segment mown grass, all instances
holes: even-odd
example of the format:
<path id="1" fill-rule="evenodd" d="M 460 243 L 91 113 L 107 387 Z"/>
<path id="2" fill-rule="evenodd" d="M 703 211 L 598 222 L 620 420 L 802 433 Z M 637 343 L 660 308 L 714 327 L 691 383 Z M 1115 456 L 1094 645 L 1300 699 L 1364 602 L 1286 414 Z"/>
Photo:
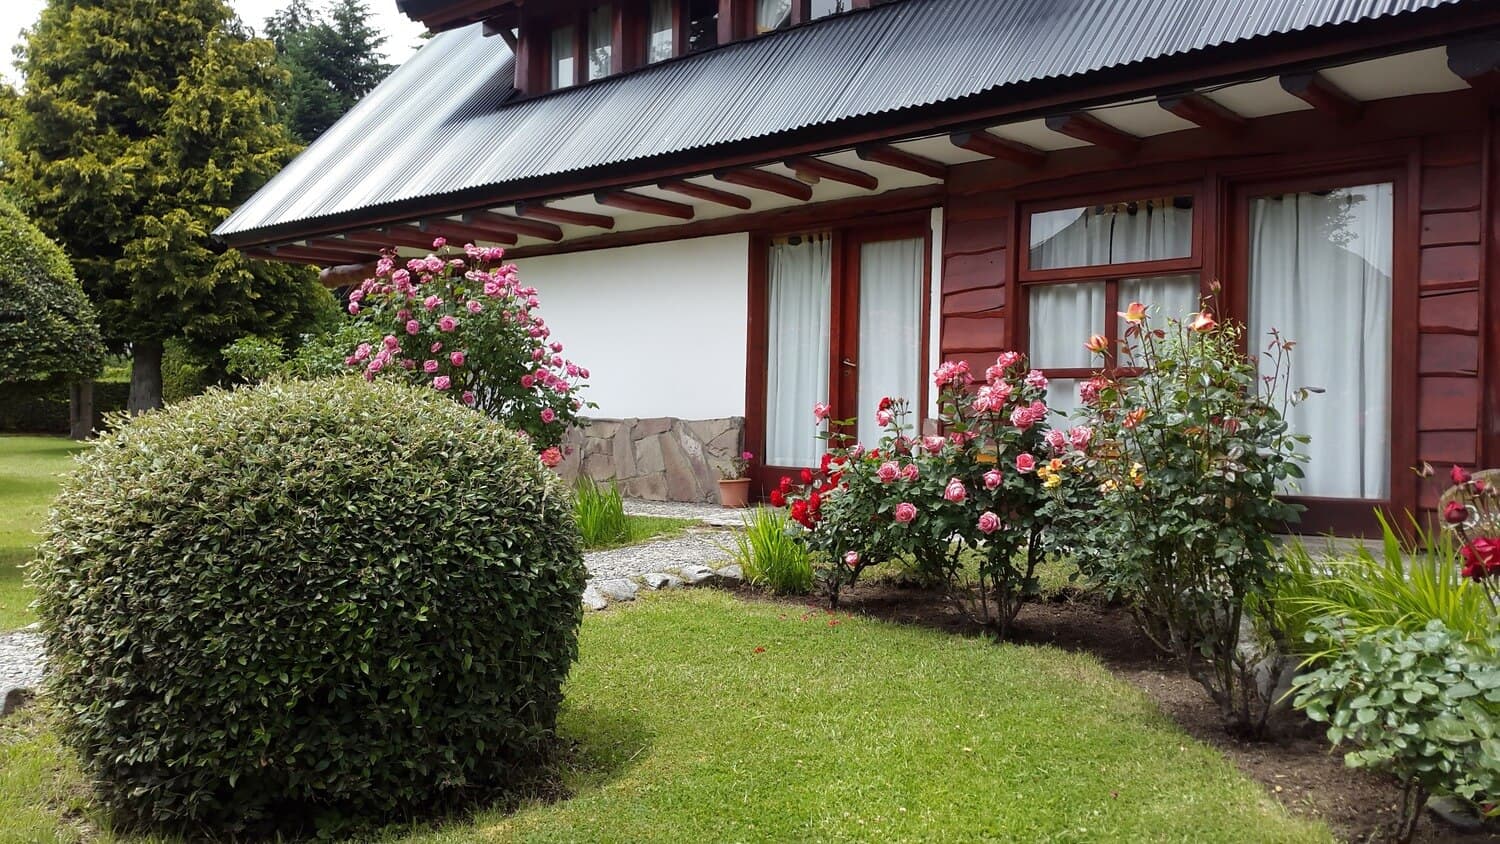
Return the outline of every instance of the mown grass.
<path id="1" fill-rule="evenodd" d="M 721 592 L 697 591 L 657 595 L 587 618 L 581 634 L 581 657 L 568 684 L 560 731 L 571 748 L 561 769 L 568 800 L 529 803 L 512 813 L 486 810 L 462 819 L 387 828 L 376 839 L 407 844 L 454 844 L 458 842 L 797 841 L 1329 841 L 1326 828 L 1293 818 L 1213 750 L 1188 738 L 1135 689 L 1113 678 L 1093 657 L 1048 648 L 1001 645 L 873 620 L 736 600 Z M 0 815 L 14 841 L 74 840 L 80 834 L 78 773 L 38 718 L 0 728 Z"/>
<path id="2" fill-rule="evenodd" d="M 23 626 L 35 619 L 28 606 L 33 596 L 23 583 L 22 566 L 29 561 L 47 510 L 56 494 L 60 475 L 70 469 L 72 456 L 87 446 L 74 441 L 53 437 L 19 436 L 0 436 L 0 633 Z"/>

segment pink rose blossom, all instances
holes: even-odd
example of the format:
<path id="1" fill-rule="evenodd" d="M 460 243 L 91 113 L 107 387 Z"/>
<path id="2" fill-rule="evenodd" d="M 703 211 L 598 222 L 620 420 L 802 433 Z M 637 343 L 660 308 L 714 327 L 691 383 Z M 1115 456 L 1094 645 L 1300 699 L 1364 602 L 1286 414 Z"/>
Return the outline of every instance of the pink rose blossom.
<path id="1" fill-rule="evenodd" d="M 1017 456 L 1015 464 L 1017 471 L 1024 473 L 1029 473 L 1035 470 L 1036 464 L 1036 458 L 1032 455 L 1028 453 L 1023 453 Z"/>
<path id="2" fill-rule="evenodd" d="M 424 308 L 429 311 L 434 310 L 438 307 L 443 304 L 443 300 L 435 295 L 430 295 L 424 299 L 423 304 Z"/>
<path id="3" fill-rule="evenodd" d="M 547 424 L 551 424 L 556 420 L 557 416 L 556 411 L 549 407 L 543 409 L 540 414 L 540 417 L 543 422 Z"/>
<path id="4" fill-rule="evenodd" d="M 829 405 L 825 403 L 819 402 L 814 404 L 813 410 L 813 414 L 816 420 L 821 421 L 827 419 L 829 415 L 830 409 Z"/>
<path id="5" fill-rule="evenodd" d="M 447 332 L 452 332 L 457 326 L 457 322 L 454 317 L 445 315 L 439 319 L 438 324 L 440 331 Z"/>
<path id="6" fill-rule="evenodd" d="M 448 244 L 446 238 L 439 236 L 434 239 L 432 245 L 432 249 L 439 250 L 443 248 Z"/>
<path id="7" fill-rule="evenodd" d="M 440 391 L 445 391 L 451 388 L 451 380 L 449 376 L 438 376 L 433 379 L 433 389 Z"/>
<path id="8" fill-rule="evenodd" d="M 471 314 L 479 314 L 483 309 L 483 304 L 477 300 L 470 300 L 466 303 L 466 307 Z"/>
<path id="9" fill-rule="evenodd" d="M 407 370 L 414 370 L 416 367 L 416 360 L 405 358 L 400 361 L 402 367 Z"/>
<path id="10" fill-rule="evenodd" d="M 944 490 L 944 498 L 949 501 L 955 503 L 962 503 L 967 497 L 967 491 L 964 485 L 958 478 L 955 477 L 950 479 Z"/>
<path id="11" fill-rule="evenodd" d="M 1011 412 L 1010 419 L 1012 425 L 1024 431 L 1030 428 L 1036 422 L 1029 407 L 1017 407 Z"/>
<path id="12" fill-rule="evenodd" d="M 1091 428 L 1087 426 L 1076 426 L 1069 433 L 1069 438 L 1073 448 L 1081 451 L 1086 450 L 1091 442 L 1093 433 Z"/>
<path id="13" fill-rule="evenodd" d="M 1009 369 L 1017 365 L 1021 360 L 1021 355 L 1013 351 L 1004 351 L 997 357 L 996 364 L 1003 369 Z"/>
<path id="14" fill-rule="evenodd" d="M 549 468 L 554 468 L 562 462 L 563 456 L 560 450 L 554 446 L 544 450 L 539 454 L 539 458 L 543 465 Z"/>
<path id="15" fill-rule="evenodd" d="M 350 302 L 346 309 L 350 315 L 358 315 L 361 311 L 361 306 L 356 302 Z"/>
<path id="16" fill-rule="evenodd" d="M 1000 526 L 1000 519 L 996 514 L 990 511 L 986 511 L 979 516 L 978 525 L 979 530 L 986 534 L 993 534 Z"/>
<path id="17" fill-rule="evenodd" d="M 917 510 L 915 506 L 908 502 L 900 502 L 894 509 L 894 517 L 895 521 L 905 524 L 914 520 L 917 514 Z"/>
<path id="18" fill-rule="evenodd" d="M 1045 437 L 1046 444 L 1056 453 L 1061 453 L 1067 449 L 1068 442 L 1066 434 L 1060 429 L 1055 428 L 1048 431 Z"/>
<path id="19" fill-rule="evenodd" d="M 430 347 L 430 353 L 435 355 L 439 353 L 443 349 L 443 345 L 441 341 L 435 341 Z"/>
<path id="20" fill-rule="evenodd" d="M 857 442 L 849 449 L 848 456 L 852 459 L 857 459 L 864 454 L 865 449 L 862 443 Z"/>
<path id="21" fill-rule="evenodd" d="M 1048 384 L 1048 380 L 1040 370 L 1033 369 L 1026 375 L 1025 382 L 1027 385 L 1037 389 L 1045 389 Z"/>
<path id="22" fill-rule="evenodd" d="M 423 371 L 430 374 L 437 372 L 440 366 L 438 361 L 433 359 L 429 359 L 423 362 Z"/>
<path id="23" fill-rule="evenodd" d="M 410 272 L 406 269 L 397 269 L 391 275 L 391 279 L 393 283 L 399 286 L 403 286 L 410 283 Z"/>
<path id="24" fill-rule="evenodd" d="M 919 466 L 912 464 L 907 464 L 901 469 L 900 476 L 904 481 L 911 482 L 917 480 L 920 474 Z"/>
<path id="25" fill-rule="evenodd" d="M 984 485 L 987 490 L 995 490 L 1002 484 L 1003 478 L 1002 474 L 999 469 L 991 469 L 984 474 L 983 479 Z"/>
<path id="26" fill-rule="evenodd" d="M 394 350 L 398 348 L 400 344 L 398 338 L 393 335 L 386 335 L 382 341 L 383 347 L 389 350 Z"/>
<path id="27" fill-rule="evenodd" d="M 463 404 L 470 406 L 475 405 L 477 399 L 475 393 L 472 391 L 464 391 L 461 396 Z"/>
<path id="28" fill-rule="evenodd" d="M 890 411 L 886 410 L 878 410 L 875 415 L 875 419 L 878 425 L 882 427 L 886 427 L 889 426 L 892 420 L 892 415 Z"/>
<path id="29" fill-rule="evenodd" d="M 379 373 L 384 367 L 387 359 L 383 357 L 377 356 L 371 360 L 366 370 L 371 373 Z"/>
<path id="30" fill-rule="evenodd" d="M 452 352 L 449 356 L 450 363 L 456 367 L 461 367 L 465 365 L 466 361 L 466 353 L 460 350 Z"/>
<path id="31" fill-rule="evenodd" d="M 406 332 L 410 335 L 415 335 L 419 333 L 421 329 L 420 323 L 417 320 L 413 319 L 406 322 L 405 327 Z"/>
<path id="32" fill-rule="evenodd" d="M 924 437 L 922 441 L 925 449 L 931 454 L 936 455 L 941 451 L 946 442 L 945 438 L 940 435 L 930 435 Z"/>
<path id="33" fill-rule="evenodd" d="M 535 380 L 532 375 L 528 374 L 529 375 L 523 375 L 520 379 L 521 386 L 526 389 L 530 389 L 534 386 Z"/>
<path id="34" fill-rule="evenodd" d="M 893 481 L 898 477 L 900 470 L 894 461 L 886 461 L 877 468 L 876 477 L 884 483 L 888 483 Z"/>
<path id="35" fill-rule="evenodd" d="M 370 357 L 372 350 L 371 344 L 365 343 L 361 343 L 356 349 L 354 353 L 354 357 L 356 361 L 364 361 Z"/>
<path id="36" fill-rule="evenodd" d="M 845 553 L 843 559 L 846 566 L 853 569 L 858 567 L 860 560 L 860 556 L 858 552 L 852 550 Z"/>

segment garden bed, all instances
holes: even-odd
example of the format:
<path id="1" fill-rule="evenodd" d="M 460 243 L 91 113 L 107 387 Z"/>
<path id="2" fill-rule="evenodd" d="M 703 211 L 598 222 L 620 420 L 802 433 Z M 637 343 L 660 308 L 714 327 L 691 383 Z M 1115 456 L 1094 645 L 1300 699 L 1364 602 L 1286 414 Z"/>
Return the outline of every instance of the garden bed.
<path id="1" fill-rule="evenodd" d="M 1143 636 L 1126 609 L 1106 604 L 1091 594 L 1065 587 L 1044 601 L 1025 605 L 1010 639 L 1011 643 L 1049 646 L 1094 655 L 1116 676 L 1142 691 L 1189 735 L 1216 748 L 1244 774 L 1260 783 L 1289 813 L 1326 823 L 1341 841 L 1364 841 L 1394 820 L 1401 789 L 1392 778 L 1345 767 L 1340 750 L 1331 749 L 1320 726 L 1291 710 L 1274 721 L 1274 739 L 1263 742 L 1239 741 L 1225 733 L 1216 708 L 1201 687 Z M 914 587 L 889 577 L 865 580 L 841 592 L 840 611 L 975 637 L 981 632 L 937 592 Z M 1500 835 L 1462 832 L 1429 816 L 1419 827 L 1416 841 L 1500 841 Z M 791 604 L 801 611 L 824 612 L 827 604 L 818 598 L 792 599 L 770 597 L 748 586 L 738 591 L 744 599 Z"/>

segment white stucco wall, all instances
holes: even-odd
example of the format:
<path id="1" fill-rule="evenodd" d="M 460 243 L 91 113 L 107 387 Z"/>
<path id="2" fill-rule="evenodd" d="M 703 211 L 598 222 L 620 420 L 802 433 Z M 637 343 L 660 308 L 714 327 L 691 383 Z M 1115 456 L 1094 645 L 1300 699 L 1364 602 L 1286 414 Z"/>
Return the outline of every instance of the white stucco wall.
<path id="1" fill-rule="evenodd" d="M 522 282 L 538 288 L 542 314 L 565 347 L 564 355 L 591 370 L 586 397 L 600 406 L 586 414 L 597 417 L 669 417 L 703 419 L 745 415 L 748 261 L 748 234 L 740 234 L 516 260 Z"/>

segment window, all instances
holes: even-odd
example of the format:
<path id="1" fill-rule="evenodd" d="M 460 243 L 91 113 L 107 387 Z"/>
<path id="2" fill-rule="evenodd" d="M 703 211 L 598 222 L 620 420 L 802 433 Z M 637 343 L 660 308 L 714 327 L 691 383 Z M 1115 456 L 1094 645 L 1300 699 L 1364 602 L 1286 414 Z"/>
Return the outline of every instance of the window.
<path id="1" fill-rule="evenodd" d="M 817 402 L 829 400 L 830 313 L 832 290 L 832 239 L 826 233 L 780 239 L 770 247 L 767 268 L 769 325 L 767 366 L 765 466 L 816 467 L 826 445 L 810 422 L 809 409 Z"/>
<path id="2" fill-rule="evenodd" d="M 572 25 L 553 29 L 551 37 L 551 88 L 555 90 L 576 84 L 576 72 L 574 52 L 575 48 L 575 29 Z"/>
<path id="3" fill-rule="evenodd" d="M 1088 336 L 1099 333 L 1114 341 L 1124 334 L 1123 322 L 1115 314 L 1133 300 L 1150 304 L 1153 319 L 1183 318 L 1199 310 L 1200 278 L 1195 264 L 1193 197 L 1188 194 L 1034 211 L 1027 218 L 1029 253 L 1022 280 L 1026 283 L 1028 351 L 1032 365 L 1046 372 L 1052 381 L 1048 404 L 1068 414 L 1079 406 L 1077 387 L 1100 363 L 1083 345 Z M 1108 365 L 1125 363 L 1109 360 Z"/>
<path id="4" fill-rule="evenodd" d="M 761 34 L 791 26 L 793 0 L 756 0 L 755 9 L 755 34 Z"/>
<path id="5" fill-rule="evenodd" d="M 1306 496 L 1355 499 L 1387 499 L 1390 494 L 1390 444 L 1393 223 L 1393 184 L 1383 183 L 1330 190 L 1251 197 L 1249 212 L 1249 328 L 1253 351 L 1264 346 L 1267 331 L 1275 328 L 1297 343 L 1292 360 L 1292 385 L 1318 387 L 1325 392 L 1291 409 L 1288 419 L 1294 431 L 1311 436 L 1310 459 L 1298 492 Z"/>
<path id="6" fill-rule="evenodd" d="M 687 51 L 691 53 L 711 48 L 717 45 L 718 31 L 718 0 L 681 0 L 688 4 L 688 28 Z"/>
<path id="7" fill-rule="evenodd" d="M 592 9 L 588 14 L 588 60 L 586 70 L 586 79 L 590 81 L 608 76 L 612 71 L 613 45 L 613 10 L 611 4 L 603 4 Z"/>
<path id="8" fill-rule="evenodd" d="M 646 63 L 655 63 L 673 56 L 675 35 L 674 22 L 674 0 L 651 0 L 647 33 Z"/>
<path id="9" fill-rule="evenodd" d="M 816 19 L 835 14 L 841 13 L 849 10 L 849 0 L 811 0 L 810 11 L 810 19 Z"/>

